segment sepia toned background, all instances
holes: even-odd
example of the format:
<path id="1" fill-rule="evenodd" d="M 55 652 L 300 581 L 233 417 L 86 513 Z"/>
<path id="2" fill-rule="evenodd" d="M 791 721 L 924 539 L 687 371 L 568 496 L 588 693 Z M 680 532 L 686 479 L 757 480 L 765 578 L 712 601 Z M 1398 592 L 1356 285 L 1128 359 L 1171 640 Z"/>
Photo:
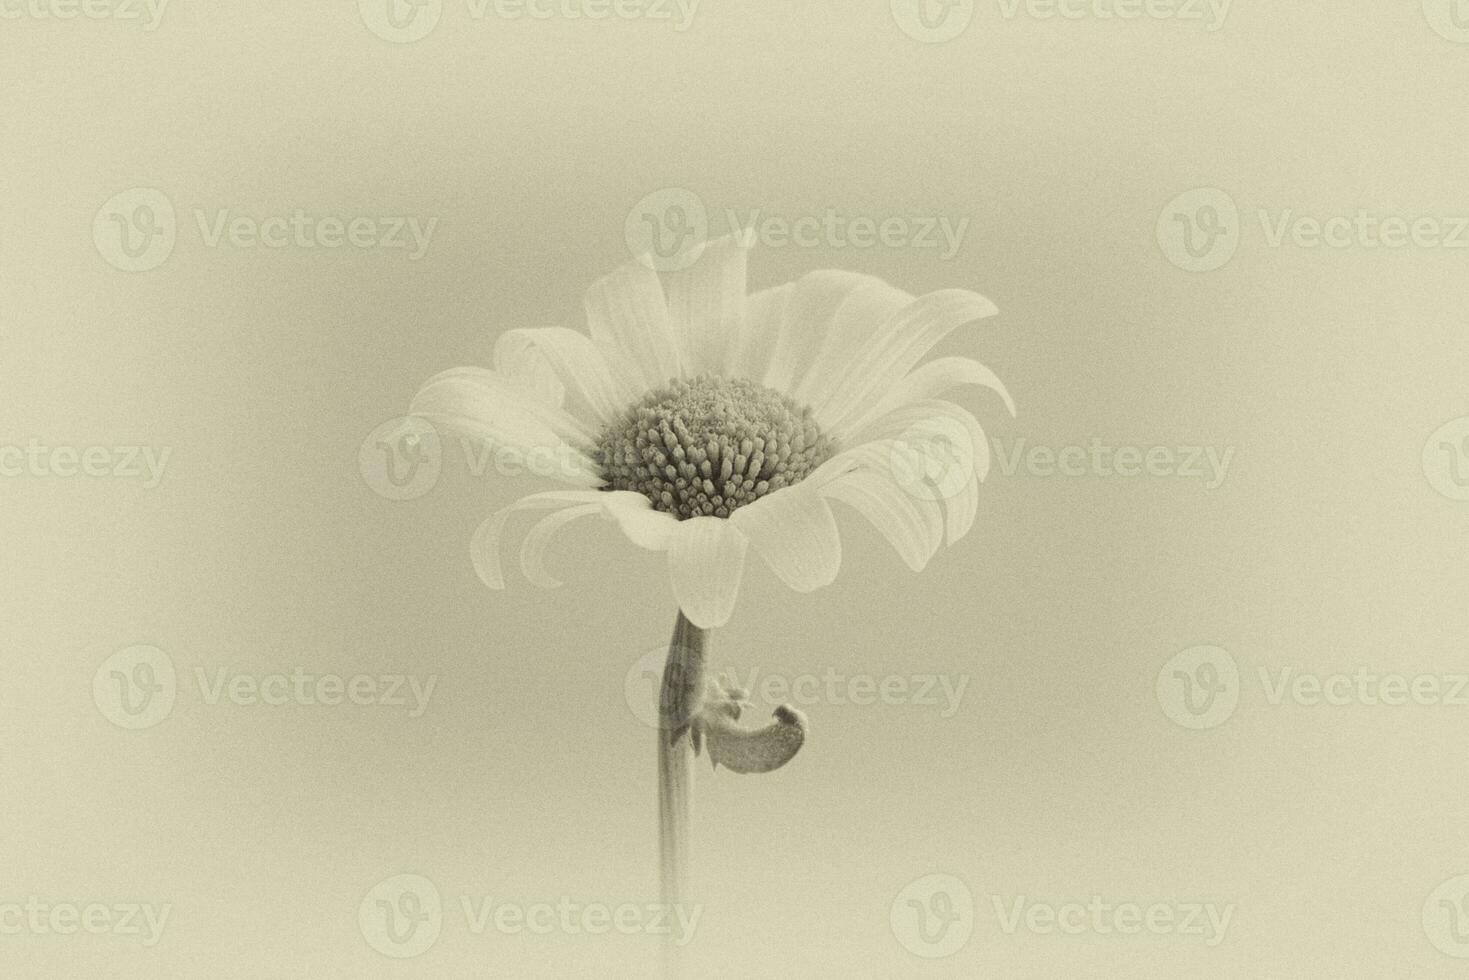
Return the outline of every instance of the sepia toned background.
<path id="1" fill-rule="evenodd" d="M 565 589 L 486 591 L 468 563 L 468 537 L 489 512 L 541 484 L 482 471 L 447 434 L 423 483 L 396 489 L 373 467 L 382 431 L 434 371 L 487 361 L 497 333 L 514 326 L 581 325 L 582 290 L 627 257 L 641 230 L 722 234 L 730 211 L 777 219 L 750 261 L 753 289 L 833 266 L 876 274 L 913 293 L 953 286 L 984 292 L 1002 313 L 947 340 L 940 351 L 979 357 L 1008 382 L 1020 414 L 978 395 L 966 400 L 999 445 L 974 532 L 915 577 L 855 515 L 843 514 L 843 574 L 830 589 L 798 597 L 753 562 L 733 621 L 714 637 L 714 664 L 762 679 L 837 678 L 803 703 L 813 737 L 788 768 L 759 778 L 698 770 L 695 841 L 702 914 L 687 954 L 698 976 L 1093 978 L 1458 977 L 1469 950 L 1469 841 L 1465 840 L 1469 649 L 1469 189 L 1469 10 L 1443 3 L 1197 3 L 821 0 L 790 4 L 395 2 L 256 3 L 0 0 L 0 562 L 0 870 L 0 974 L 18 977 L 643 977 L 657 972 L 657 937 L 475 929 L 462 904 L 643 906 L 656 900 L 656 777 L 639 664 L 668 637 L 675 613 L 662 563 L 598 521 L 576 526 L 549 558 Z M 386 943 L 371 919 L 403 877 L 441 900 L 433 942 Z M 245 684 L 294 673 L 360 681 L 364 704 L 253 703 Z M 1178 919 L 1128 933 L 1065 907 L 1131 903 Z M 168 914 L 152 938 L 111 918 L 129 904 Z M 310 235 L 261 241 L 250 229 L 300 213 Z M 1093 460 L 1092 443 L 1137 451 L 1126 476 Z M 1191 905 L 1229 912 L 1223 930 L 1183 928 Z M 865 704 L 857 677 L 907 692 Z M 862 248 L 863 220 L 892 234 Z"/>

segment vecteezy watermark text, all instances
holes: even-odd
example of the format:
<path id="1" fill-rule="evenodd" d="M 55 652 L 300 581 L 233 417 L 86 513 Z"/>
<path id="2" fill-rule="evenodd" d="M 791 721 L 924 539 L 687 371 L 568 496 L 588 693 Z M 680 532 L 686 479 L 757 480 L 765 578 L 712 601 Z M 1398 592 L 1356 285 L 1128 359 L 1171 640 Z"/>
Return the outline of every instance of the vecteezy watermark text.
<path id="1" fill-rule="evenodd" d="M 334 251 L 339 249 L 403 251 L 411 262 L 421 260 L 429 249 L 439 218 L 410 215 L 318 214 L 299 207 L 283 213 L 259 217 L 230 208 L 194 209 L 191 215 L 201 243 L 209 249 Z M 93 241 L 100 255 L 113 267 L 129 272 L 149 271 L 163 264 L 173 254 L 179 235 L 179 223 L 172 199 L 158 189 L 138 187 L 116 194 L 98 209 L 92 224 Z"/>
<path id="2" fill-rule="evenodd" d="M 1034 477 L 1097 477 L 1197 479 L 1209 490 L 1215 490 L 1224 484 L 1235 451 L 1234 447 L 1153 445 L 1149 446 L 1111 446 L 1094 436 L 1086 446 L 1078 444 L 1056 447 L 1028 444 L 1024 437 L 1016 438 L 1008 449 L 1001 438 L 993 437 L 994 456 L 1000 472 L 1008 478 L 1021 473 Z"/>
<path id="3" fill-rule="evenodd" d="M 722 210 L 726 228 L 716 233 L 711 229 L 710 212 L 698 194 L 683 188 L 664 188 L 645 196 L 630 210 L 623 229 L 630 253 L 659 271 L 675 271 L 692 265 L 699 258 L 703 246 L 712 239 L 728 233 L 748 247 L 847 250 L 912 250 L 934 252 L 943 262 L 953 259 L 961 249 L 970 226 L 969 217 L 914 213 L 866 214 L 829 206 L 808 211 L 774 213 L 763 208 Z"/>
<path id="4" fill-rule="evenodd" d="M 369 707 L 407 710 L 407 716 L 416 719 L 425 714 L 438 682 L 438 674 L 420 675 L 397 673 L 316 673 L 299 666 L 289 671 L 254 673 L 223 667 L 195 667 L 192 673 L 200 702 L 211 707 L 225 703 L 240 707 Z M 181 688 L 172 658 L 159 647 L 138 644 L 117 651 L 100 664 L 93 676 L 93 700 L 104 717 L 123 728 L 136 730 L 154 727 L 170 716 Z"/>
<path id="5" fill-rule="evenodd" d="M 1398 214 L 1363 208 L 1319 215 L 1302 213 L 1293 208 L 1258 209 L 1255 213 L 1262 242 L 1271 250 L 1396 251 L 1410 249 L 1425 251 L 1455 251 L 1469 248 L 1469 214 Z M 1161 211 L 1155 228 L 1158 245 L 1169 262 L 1189 272 L 1207 272 L 1220 268 L 1234 258 L 1248 227 L 1234 198 L 1219 188 L 1195 188 L 1177 196 Z"/>
<path id="6" fill-rule="evenodd" d="M 465 13 L 470 21 L 478 22 L 490 19 L 507 22 L 552 20 L 596 22 L 617 21 L 639 21 L 670 25 L 676 33 L 686 32 L 691 27 L 702 0 L 464 0 Z M 445 0 L 358 0 L 359 15 L 364 25 L 375 35 L 390 42 L 404 44 L 420 40 L 434 31 L 444 18 Z"/>
<path id="7" fill-rule="evenodd" d="M 1098 936 L 1136 937 L 1144 935 L 1195 938 L 1212 948 L 1225 941 L 1236 910 L 1235 903 L 1113 900 L 1096 893 L 1085 900 L 1039 901 L 1025 895 L 989 895 L 989 903 L 1001 932 L 1010 937 L 1022 931 L 1041 936 L 1081 937 Z M 954 955 L 970 940 L 978 913 L 973 894 L 964 881 L 950 874 L 929 874 L 910 883 L 900 890 L 890 905 L 890 924 L 899 943 L 917 956 L 933 959 Z"/>
<path id="8" fill-rule="evenodd" d="M 33 437 L 24 445 L 0 445 L 0 478 L 70 478 L 78 475 L 93 478 L 143 479 L 144 489 L 154 489 L 161 484 L 172 451 L 171 447 L 133 446 L 50 446 Z"/>
<path id="9" fill-rule="evenodd" d="M 741 692 L 742 697 L 758 710 L 771 710 L 785 704 L 805 709 L 817 706 L 909 706 L 934 710 L 940 718 L 947 719 L 958 713 L 970 679 L 969 675 L 844 673 L 830 667 L 822 673 L 783 674 L 752 667 L 744 671 L 726 670 L 717 679 L 727 687 Z M 652 728 L 661 728 L 657 697 L 668 652 L 665 646 L 651 649 L 631 665 L 624 677 L 624 698 L 635 716 Z"/>
<path id="10" fill-rule="evenodd" d="M 1218 31 L 1226 22 L 1233 0 L 995 0 L 999 15 L 1005 22 L 1023 18 L 1040 21 L 1112 21 L 1129 22 L 1143 19 L 1201 25 L 1210 32 Z M 891 16 L 905 34 L 920 42 L 934 44 L 950 41 L 964 33 L 973 21 L 978 5 L 977 0 L 889 0 Z"/>
<path id="11" fill-rule="evenodd" d="M 90 20 L 112 20 L 122 22 L 141 22 L 143 31 L 155 31 L 159 25 L 170 0 L 0 0 L 0 20 L 72 20 L 80 18 Z"/>
<path id="12" fill-rule="evenodd" d="M 313 674 L 298 666 L 289 675 L 284 673 L 252 674 L 217 667 L 211 676 L 201 667 L 195 667 L 194 674 L 203 702 L 215 706 L 223 700 L 238 706 L 265 705 L 275 707 L 288 705 L 333 707 L 339 705 L 408 708 L 408 717 L 419 718 L 426 710 L 438 680 L 438 675 L 419 676 L 404 674 L 355 674 L 345 677 L 336 673 Z"/>
<path id="13" fill-rule="evenodd" d="M 1234 713 L 1240 701 L 1245 678 L 1255 677 L 1265 706 L 1278 708 L 1289 705 L 1307 709 L 1363 707 L 1469 708 L 1469 674 L 1457 672 L 1418 672 L 1386 671 L 1364 666 L 1338 671 L 1306 671 L 1293 664 L 1258 665 L 1252 675 L 1241 670 L 1235 658 L 1221 646 L 1201 645 L 1182 650 L 1161 667 L 1155 679 L 1156 696 L 1165 715 L 1177 724 L 1190 729 L 1210 729 L 1224 724 Z"/>
<path id="14" fill-rule="evenodd" d="M 1157 902 L 1109 901 L 1096 894 L 1086 901 L 1045 902 L 1033 900 L 1022 894 L 1006 900 L 996 894 L 990 898 L 1000 927 L 1006 935 L 1014 935 L 1022 928 L 1037 935 L 1094 936 L 1136 936 L 1144 934 L 1201 938 L 1208 947 L 1215 947 L 1224 941 L 1236 908 L 1235 903 L 1189 902 Z"/>
<path id="15" fill-rule="evenodd" d="M 698 904 L 686 904 L 580 901 L 564 895 L 554 899 L 530 901 L 506 900 L 487 895 L 461 895 L 457 904 L 467 933 L 477 938 L 491 932 L 512 936 L 607 936 L 611 935 L 667 937 L 674 945 L 685 946 L 692 940 L 704 909 Z M 444 901 L 435 883 L 419 874 L 400 874 L 384 879 L 367 892 L 358 906 L 358 928 L 369 945 L 383 955 L 400 959 L 416 957 L 428 951 L 438 939 L 444 927 L 446 915 Z"/>
<path id="16" fill-rule="evenodd" d="M 408 416 L 391 419 L 376 427 L 358 447 L 358 467 L 364 481 L 374 492 L 387 499 L 399 501 L 416 499 L 430 492 L 437 483 L 443 467 L 443 441 L 432 424 L 421 418 Z M 548 478 L 580 476 L 585 473 L 586 461 L 582 454 L 569 446 L 542 446 L 524 450 L 462 436 L 458 440 L 468 474 L 475 479 L 491 475 L 510 478 L 528 475 Z"/>
<path id="17" fill-rule="evenodd" d="M 45 901 L 32 894 L 23 901 L 0 901 L 0 936 L 33 935 L 71 936 L 80 933 L 136 938 L 146 947 L 155 947 L 160 940 L 173 909 L 171 902 L 157 905 L 151 903 L 88 901 Z"/>

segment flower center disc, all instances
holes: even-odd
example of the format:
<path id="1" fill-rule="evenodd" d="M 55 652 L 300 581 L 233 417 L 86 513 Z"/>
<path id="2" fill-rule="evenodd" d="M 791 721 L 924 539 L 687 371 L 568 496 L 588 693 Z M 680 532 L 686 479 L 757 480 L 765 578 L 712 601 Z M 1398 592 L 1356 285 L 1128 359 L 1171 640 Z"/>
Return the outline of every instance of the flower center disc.
<path id="1" fill-rule="evenodd" d="M 647 496 L 656 508 L 682 519 L 698 516 L 728 517 L 732 511 L 778 489 L 797 483 L 833 454 L 835 448 L 812 418 L 812 410 L 773 390 L 747 380 L 705 375 L 690 379 L 676 379 L 646 395 L 600 433 L 595 455 L 611 490 L 634 491 Z"/>

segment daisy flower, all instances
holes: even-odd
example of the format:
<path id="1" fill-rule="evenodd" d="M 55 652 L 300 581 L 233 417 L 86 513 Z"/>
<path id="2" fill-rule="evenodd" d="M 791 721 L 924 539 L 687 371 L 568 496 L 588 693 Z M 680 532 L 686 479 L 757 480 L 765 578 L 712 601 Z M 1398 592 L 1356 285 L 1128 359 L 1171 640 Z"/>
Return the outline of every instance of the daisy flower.
<path id="1" fill-rule="evenodd" d="M 841 564 L 841 542 L 832 502 L 847 505 L 873 524 L 909 567 L 920 571 L 942 544 L 954 544 L 971 529 L 989 460 L 988 443 L 972 413 L 940 396 L 958 385 L 981 385 L 997 392 L 1013 415 L 1014 404 L 993 371 L 969 357 L 944 357 L 920 364 L 936 344 L 959 326 L 996 314 L 993 303 L 972 291 L 948 289 L 916 297 L 872 277 L 836 270 L 813 271 L 795 282 L 746 295 L 747 249 L 734 237 L 708 243 L 691 267 L 661 276 L 648 263 L 633 261 L 592 285 L 585 298 L 588 333 L 561 327 L 512 329 L 497 339 L 491 368 L 456 368 L 429 379 L 412 403 L 411 413 L 523 456 L 531 469 L 557 479 L 565 488 L 524 497 L 487 519 L 471 542 L 475 569 L 490 588 L 505 588 L 500 552 L 508 518 L 520 511 L 546 512 L 528 530 L 519 551 L 525 577 L 546 588 L 560 585 L 545 569 L 545 549 L 557 533 L 579 518 L 599 515 L 616 523 L 635 547 L 666 553 L 673 595 L 684 617 L 702 630 L 724 625 L 734 610 L 746 562 L 756 553 L 789 588 L 807 593 L 833 582 Z"/>
<path id="2" fill-rule="evenodd" d="M 872 523 L 913 570 L 921 570 L 941 545 L 961 539 L 975 522 L 979 483 L 989 470 L 988 446 L 976 418 L 941 395 L 957 386 L 978 385 L 995 390 L 1014 414 L 1009 394 L 988 367 L 965 357 L 944 357 L 922 363 L 933 347 L 958 327 L 996 314 L 994 304 L 976 293 L 952 288 L 915 297 L 872 277 L 834 270 L 812 272 L 795 282 L 746 295 L 747 249 L 733 237 L 707 243 L 691 265 L 660 277 L 651 262 L 633 261 L 594 284 L 586 296 L 587 333 L 559 327 L 509 330 L 495 343 L 493 368 L 454 368 L 427 381 L 410 412 L 522 456 L 531 468 L 567 486 L 522 498 L 489 518 L 473 536 L 475 570 L 491 588 L 505 588 L 500 552 L 508 518 L 520 511 L 543 512 L 523 537 L 519 558 L 526 578 L 545 587 L 560 585 L 544 568 L 546 547 L 557 533 L 584 516 L 615 521 L 635 547 L 666 553 L 677 617 L 659 692 L 660 867 L 663 902 L 673 906 L 686 896 L 693 756 L 706 750 L 711 763 L 739 773 L 768 773 L 792 759 L 807 737 L 805 715 L 783 704 L 764 729 L 738 725 L 747 692 L 705 680 L 709 632 L 729 620 L 751 552 L 798 593 L 816 590 L 837 578 L 842 545 L 832 503 L 844 504 Z M 668 976 L 678 975 L 678 950 L 667 949 Z"/>

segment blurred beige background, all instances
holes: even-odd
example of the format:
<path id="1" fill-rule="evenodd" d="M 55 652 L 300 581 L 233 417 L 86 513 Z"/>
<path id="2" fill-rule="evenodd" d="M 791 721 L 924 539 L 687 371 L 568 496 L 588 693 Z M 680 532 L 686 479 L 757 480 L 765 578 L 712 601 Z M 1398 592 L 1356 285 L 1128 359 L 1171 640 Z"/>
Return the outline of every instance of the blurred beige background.
<path id="1" fill-rule="evenodd" d="M 1240 4 L 1078 4 L 958 3 L 668 4 L 571 0 L 553 7 L 260 2 L 245 4 L 0 0 L 0 354 L 4 367 L 0 729 L 0 974 L 18 977 L 644 977 L 656 971 L 656 938 L 475 928 L 482 905 L 640 906 L 656 898 L 653 736 L 629 700 L 640 658 L 666 640 L 674 613 L 661 563 L 594 521 L 552 548 L 563 591 L 483 589 L 467 561 L 467 537 L 489 511 L 538 484 L 475 474 L 455 438 L 444 440 L 437 478 L 410 500 L 388 499 L 358 463 L 363 442 L 437 369 L 487 360 L 499 330 L 580 320 L 582 290 L 627 256 L 626 229 L 675 188 L 695 195 L 718 233 L 729 210 L 782 218 L 902 219 L 906 235 L 860 249 L 833 235 L 766 244 L 751 261 L 757 289 L 830 265 L 877 274 L 913 292 L 962 285 L 994 298 L 1002 315 L 944 343 L 1000 372 L 1021 407 L 1013 421 L 991 397 L 970 402 L 1001 449 L 973 534 L 913 577 L 874 533 L 848 514 L 842 578 L 825 592 L 797 597 L 757 564 L 713 659 L 748 677 L 845 677 L 806 703 L 814 738 L 789 768 L 761 778 L 699 772 L 695 846 L 705 903 L 689 953 L 699 976 L 1097 978 L 1461 977 L 1469 951 L 1463 750 L 1469 727 L 1469 572 L 1468 306 L 1469 13 L 1439 2 Z M 371 925 L 401 875 L 420 876 L 443 904 L 397 947 Z M 850 703 L 855 676 L 932 683 L 938 703 Z M 286 692 L 294 673 L 359 681 L 362 704 L 320 705 Z M 1065 450 L 1169 447 L 1131 478 Z M 954 252 L 917 241 L 943 218 L 964 231 Z M 1048 472 L 1045 451 L 1064 454 L 1077 477 Z M 411 683 L 435 685 L 417 714 Z M 284 230 L 299 209 L 309 243 Z"/>

